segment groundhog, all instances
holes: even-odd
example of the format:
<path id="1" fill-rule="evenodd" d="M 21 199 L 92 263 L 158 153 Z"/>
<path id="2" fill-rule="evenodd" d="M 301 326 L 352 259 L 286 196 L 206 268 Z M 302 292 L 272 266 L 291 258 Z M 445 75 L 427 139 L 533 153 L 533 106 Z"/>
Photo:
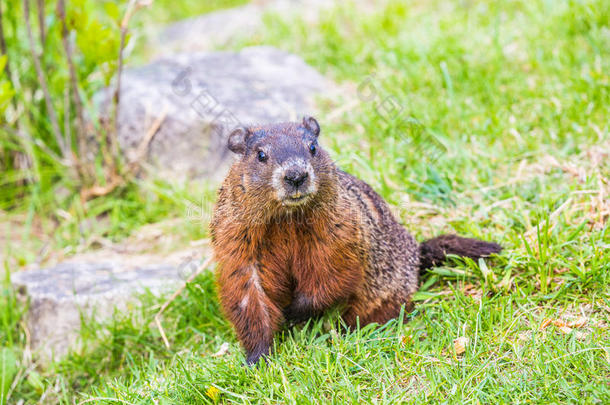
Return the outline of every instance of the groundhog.
<path id="1" fill-rule="evenodd" d="M 413 308 L 412 295 L 417 289 L 420 270 L 439 264 L 450 254 L 477 258 L 499 252 L 502 248 L 497 244 L 450 235 L 441 236 L 419 244 L 394 217 L 385 201 L 365 182 L 337 168 L 327 153 L 318 143 L 320 127 L 314 117 L 305 117 L 301 123 L 281 123 L 263 126 L 241 127 L 232 131 L 228 139 L 228 148 L 239 156 L 219 190 L 211 227 L 214 256 L 218 264 L 217 277 L 220 302 L 246 352 L 246 362 L 250 365 L 269 354 L 275 332 L 287 321 L 298 322 L 320 314 L 332 306 L 343 305 L 342 317 L 347 327 L 352 328 L 376 322 L 382 324 L 399 315 L 402 305 L 407 312 Z"/>

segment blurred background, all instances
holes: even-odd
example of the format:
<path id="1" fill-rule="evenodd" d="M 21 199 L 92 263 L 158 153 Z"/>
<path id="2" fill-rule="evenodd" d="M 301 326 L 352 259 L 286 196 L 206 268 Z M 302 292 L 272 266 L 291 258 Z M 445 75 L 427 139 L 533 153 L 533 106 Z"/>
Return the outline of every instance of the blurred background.
<path id="1" fill-rule="evenodd" d="M 345 371 L 326 369 L 331 379 L 319 382 L 310 374 L 288 376 L 289 385 L 270 392 L 269 387 L 286 381 L 279 365 L 259 380 L 238 369 L 240 350 L 216 303 L 211 272 L 202 272 L 166 314 L 167 340 L 150 322 L 167 296 L 158 293 L 161 286 L 177 286 L 197 271 L 210 255 L 207 227 L 217 188 L 233 158 L 226 148 L 226 135 L 235 125 L 294 120 L 312 114 L 322 126 L 321 142 L 341 167 L 365 180 L 391 204 L 396 215 L 418 239 L 449 232 L 501 242 L 506 252 L 492 268 L 482 263 L 458 263 L 456 270 L 436 269 L 428 276 L 417 298 L 420 306 L 454 323 L 444 327 L 458 332 L 468 323 L 482 327 L 472 295 L 496 297 L 487 305 L 507 318 L 486 320 L 506 334 L 532 333 L 557 307 L 574 316 L 586 316 L 591 329 L 583 339 L 571 338 L 572 350 L 583 350 L 583 374 L 572 378 L 561 367 L 539 374 L 535 364 L 523 366 L 520 355 L 542 350 L 536 341 L 508 356 L 506 368 L 526 368 L 517 391 L 497 392 L 508 373 L 485 371 L 495 395 L 509 401 L 550 399 L 575 401 L 607 399 L 607 350 L 610 163 L 610 7 L 605 0 L 520 1 L 420 0 L 289 1 L 196 0 L 0 0 L 0 259 L 4 278 L 0 300 L 0 362 L 5 365 L 0 386 L 0 403 L 75 402 L 98 396 L 137 402 L 289 401 L 336 393 L 342 400 L 369 401 L 387 389 L 387 400 L 489 399 L 482 394 L 453 389 L 466 383 L 484 384 L 481 375 L 453 375 L 449 364 L 432 371 L 425 359 L 414 360 L 403 382 L 404 367 L 361 359 L 377 380 L 351 369 L 346 385 L 336 384 Z M 284 362 L 304 362 L 303 369 L 319 369 L 321 358 L 301 360 L 299 346 L 312 345 L 342 363 L 331 347 L 308 336 L 292 337 Z M 431 317 L 413 321 L 414 336 L 437 336 L 427 349 L 440 355 L 447 342 Z M 561 333 L 540 363 L 567 353 Z M 515 305 L 536 316 L 514 327 Z M 498 336 L 482 334 L 481 342 L 492 350 Z M 453 294 L 464 297 L 462 314 L 452 303 Z M 576 396 L 578 381 L 589 381 L 580 397 Z M 419 352 L 418 339 L 401 343 Z M 196 376 L 185 386 L 179 386 L 186 374 Z M 383 357 L 395 347 L 377 347 Z M 351 356 L 349 338 L 341 355 Z M 121 317 L 111 310 L 121 301 Z"/>

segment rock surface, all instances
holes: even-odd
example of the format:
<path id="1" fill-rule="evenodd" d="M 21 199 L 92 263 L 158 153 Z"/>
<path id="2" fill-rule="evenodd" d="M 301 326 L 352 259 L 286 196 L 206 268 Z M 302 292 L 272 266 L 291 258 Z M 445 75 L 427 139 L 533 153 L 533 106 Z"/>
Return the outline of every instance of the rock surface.
<path id="1" fill-rule="evenodd" d="M 161 125 L 149 145 L 148 161 L 154 165 L 163 177 L 171 179 L 189 178 L 203 176 L 219 179 L 223 176 L 231 155 L 226 146 L 226 137 L 231 129 L 240 124 L 265 123 L 274 121 L 291 120 L 306 114 L 312 114 L 312 102 L 315 94 L 327 91 L 331 85 L 326 79 L 296 56 L 271 47 L 251 47 L 238 52 L 204 52 L 169 56 L 142 67 L 126 70 L 122 76 L 121 101 L 119 119 L 119 142 L 127 152 L 128 157 L 139 148 L 154 122 L 162 118 Z M 111 92 L 109 88 L 100 95 L 102 106 L 109 106 Z"/>
<path id="2" fill-rule="evenodd" d="M 268 13 L 278 13 L 284 16 L 292 14 L 307 20 L 315 20 L 323 9 L 332 7 L 337 2 L 333 0 L 269 0 L 254 2 L 238 7 L 217 11 L 183 20 L 169 25 L 151 36 L 156 39 L 149 46 L 154 54 L 161 55 L 171 52 L 188 52 L 209 50 L 228 45 L 237 39 L 245 38 L 256 33 L 263 25 L 263 14 Z"/>
<path id="3" fill-rule="evenodd" d="M 103 263 L 75 262 L 71 261 L 49 268 L 19 272 L 12 275 L 12 283 L 19 294 L 29 300 L 29 311 L 27 315 L 27 323 L 31 341 L 31 347 L 40 359 L 45 361 L 65 355 L 70 348 L 77 348 L 81 319 L 91 319 L 102 320 L 112 315 L 114 311 L 126 308 L 126 304 L 137 294 L 147 290 L 157 294 L 175 289 L 185 277 L 185 270 L 196 268 L 199 261 L 188 262 L 181 265 L 170 264 L 135 266 L 121 262 L 110 261 Z"/>

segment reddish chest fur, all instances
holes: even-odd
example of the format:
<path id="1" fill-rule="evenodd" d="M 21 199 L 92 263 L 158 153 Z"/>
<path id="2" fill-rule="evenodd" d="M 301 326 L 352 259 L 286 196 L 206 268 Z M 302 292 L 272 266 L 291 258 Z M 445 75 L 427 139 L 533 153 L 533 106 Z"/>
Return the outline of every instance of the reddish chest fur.
<path id="1" fill-rule="evenodd" d="M 324 218 L 312 219 L 300 221 L 291 218 L 268 225 L 259 243 L 259 261 L 262 265 L 262 284 L 270 298 L 281 306 L 288 305 L 295 291 L 312 298 L 316 306 L 325 307 L 348 298 L 362 280 L 365 260 L 364 252 L 360 245 L 358 229 L 343 222 L 338 226 Z"/>

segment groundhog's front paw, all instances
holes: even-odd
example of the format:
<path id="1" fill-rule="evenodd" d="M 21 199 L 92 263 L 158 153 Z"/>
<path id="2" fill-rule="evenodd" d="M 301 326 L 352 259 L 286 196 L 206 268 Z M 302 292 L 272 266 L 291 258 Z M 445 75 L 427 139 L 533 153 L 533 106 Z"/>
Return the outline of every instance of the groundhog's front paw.
<path id="1" fill-rule="evenodd" d="M 256 364 L 262 358 L 266 362 L 270 350 L 269 346 L 265 345 L 260 345 L 250 351 L 246 351 L 246 363 L 248 366 L 252 366 Z"/>
<path id="2" fill-rule="evenodd" d="M 284 308 L 283 311 L 284 317 L 288 322 L 297 323 L 303 322 L 316 315 L 316 311 L 314 310 L 313 303 L 312 299 L 301 293 L 296 293 L 290 305 Z"/>

